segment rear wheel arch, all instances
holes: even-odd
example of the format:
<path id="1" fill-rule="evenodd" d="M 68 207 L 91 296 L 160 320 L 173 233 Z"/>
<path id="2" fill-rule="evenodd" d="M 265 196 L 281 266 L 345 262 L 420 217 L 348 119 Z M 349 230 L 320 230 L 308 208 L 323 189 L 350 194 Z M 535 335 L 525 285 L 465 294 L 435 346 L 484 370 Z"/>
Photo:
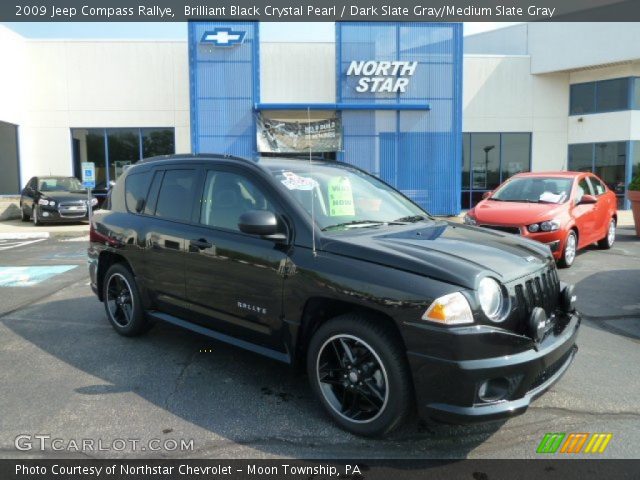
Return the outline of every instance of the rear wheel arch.
<path id="1" fill-rule="evenodd" d="M 135 278 L 135 273 L 129 262 L 128 262 L 124 256 L 110 251 L 104 251 L 100 253 L 98 261 L 97 278 L 97 288 L 100 301 L 104 301 L 103 294 L 104 277 L 111 266 L 117 263 L 123 264 L 132 274 Z"/>
<path id="2" fill-rule="evenodd" d="M 294 363 L 297 367 L 305 368 L 307 350 L 312 337 L 321 325 L 332 319 L 345 314 L 356 314 L 364 316 L 383 325 L 391 334 L 399 340 L 406 352 L 406 345 L 396 322 L 389 316 L 382 312 L 366 307 L 360 305 L 324 297 L 313 297 L 307 300 L 302 312 L 300 327 L 296 336 Z"/>

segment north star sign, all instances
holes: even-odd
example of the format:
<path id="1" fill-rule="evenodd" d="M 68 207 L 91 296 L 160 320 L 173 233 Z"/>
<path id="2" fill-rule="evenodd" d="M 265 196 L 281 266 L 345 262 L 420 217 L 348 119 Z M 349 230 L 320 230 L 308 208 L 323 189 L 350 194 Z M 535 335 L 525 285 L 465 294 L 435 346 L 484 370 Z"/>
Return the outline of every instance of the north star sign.
<path id="1" fill-rule="evenodd" d="M 216 28 L 212 31 L 208 31 L 204 33 L 200 43 L 211 44 L 217 46 L 233 46 L 242 44 L 246 35 L 246 32 L 241 30 L 235 31 L 230 28 Z"/>
<path id="2" fill-rule="evenodd" d="M 370 92 L 373 93 L 404 93 L 409 83 L 410 79 L 414 74 L 418 64 L 416 61 L 357 61 L 355 60 L 350 63 L 346 73 L 347 76 L 360 76 L 355 90 L 360 93 Z"/>

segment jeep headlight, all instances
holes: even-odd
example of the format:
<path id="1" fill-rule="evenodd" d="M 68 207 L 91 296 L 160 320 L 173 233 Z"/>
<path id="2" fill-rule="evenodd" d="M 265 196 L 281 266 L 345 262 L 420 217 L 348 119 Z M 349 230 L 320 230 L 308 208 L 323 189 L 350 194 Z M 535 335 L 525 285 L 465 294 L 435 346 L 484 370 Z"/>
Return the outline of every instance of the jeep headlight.
<path id="1" fill-rule="evenodd" d="M 477 289 L 478 300 L 484 313 L 491 321 L 498 322 L 502 320 L 502 314 L 504 310 L 504 304 L 505 302 L 501 286 L 497 281 L 489 277 L 485 277 L 480 282 Z"/>
<path id="2" fill-rule="evenodd" d="M 93 198 L 90 200 L 91 206 L 95 206 L 99 203 L 98 202 L 97 198 Z"/>
<path id="3" fill-rule="evenodd" d="M 449 325 L 453 325 L 473 323 L 473 317 L 470 306 L 466 298 L 459 292 L 445 295 L 434 300 L 422 317 L 422 320 Z"/>
<path id="4" fill-rule="evenodd" d="M 55 206 L 55 201 L 53 200 L 51 200 L 45 197 L 41 197 L 38 201 L 38 204 L 44 206 Z"/>

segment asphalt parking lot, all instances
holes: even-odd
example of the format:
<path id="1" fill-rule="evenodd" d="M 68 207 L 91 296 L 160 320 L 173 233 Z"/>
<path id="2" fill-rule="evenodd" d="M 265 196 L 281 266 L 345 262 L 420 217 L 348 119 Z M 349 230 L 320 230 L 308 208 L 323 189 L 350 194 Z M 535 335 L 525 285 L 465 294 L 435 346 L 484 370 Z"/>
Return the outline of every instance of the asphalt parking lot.
<path id="1" fill-rule="evenodd" d="M 127 339 L 117 335 L 107 322 L 103 308 L 89 289 L 85 255 L 88 237 L 83 232 L 56 235 L 30 243 L 26 240 L 0 240 L 0 441 L 1 457 L 152 457 L 242 458 L 284 457 L 307 458 L 535 458 L 538 444 L 546 432 L 611 432 L 613 436 L 603 458 L 640 458 L 640 384 L 637 371 L 640 364 L 640 243 L 630 227 L 620 227 L 616 244 L 610 252 L 593 249 L 580 253 L 573 268 L 561 271 L 561 279 L 576 284 L 580 308 L 585 317 L 579 340 L 580 350 L 573 366 L 558 384 L 534 403 L 525 415 L 503 422 L 471 426 L 431 426 L 415 421 L 389 439 L 375 440 L 354 437 L 334 427 L 315 402 L 303 376 L 274 361 L 165 325 L 156 325 L 146 336 Z M 17 451 L 13 441 L 20 435 L 43 434 L 66 441 L 101 440 L 107 445 L 116 439 L 140 439 L 140 450 L 84 452 L 42 450 Z M 193 440 L 193 450 L 142 450 L 149 440 Z"/>

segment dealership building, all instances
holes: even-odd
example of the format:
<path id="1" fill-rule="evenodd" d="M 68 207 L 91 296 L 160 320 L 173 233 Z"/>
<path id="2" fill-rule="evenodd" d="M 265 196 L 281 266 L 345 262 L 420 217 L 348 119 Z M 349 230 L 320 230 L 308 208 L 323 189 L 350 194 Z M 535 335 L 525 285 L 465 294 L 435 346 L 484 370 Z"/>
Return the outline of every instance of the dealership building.
<path id="1" fill-rule="evenodd" d="M 334 43 L 261 42 L 259 22 L 192 22 L 186 41 L 114 40 L 38 40 L 25 38 L 0 25 L 0 168 L 0 195 L 16 194 L 30 177 L 40 175 L 79 175 L 81 162 L 95 162 L 99 193 L 129 165 L 141 158 L 168 153 L 221 153 L 251 157 L 260 154 L 324 158 L 351 163 L 380 176 L 436 215 L 451 215 L 469 207 L 504 180 L 521 171 L 584 170 L 596 172 L 618 195 L 620 208 L 628 208 L 624 190 L 634 173 L 640 173 L 640 27 L 632 23 L 536 23 L 519 25 L 463 38 L 461 23 L 336 23 Z"/>

